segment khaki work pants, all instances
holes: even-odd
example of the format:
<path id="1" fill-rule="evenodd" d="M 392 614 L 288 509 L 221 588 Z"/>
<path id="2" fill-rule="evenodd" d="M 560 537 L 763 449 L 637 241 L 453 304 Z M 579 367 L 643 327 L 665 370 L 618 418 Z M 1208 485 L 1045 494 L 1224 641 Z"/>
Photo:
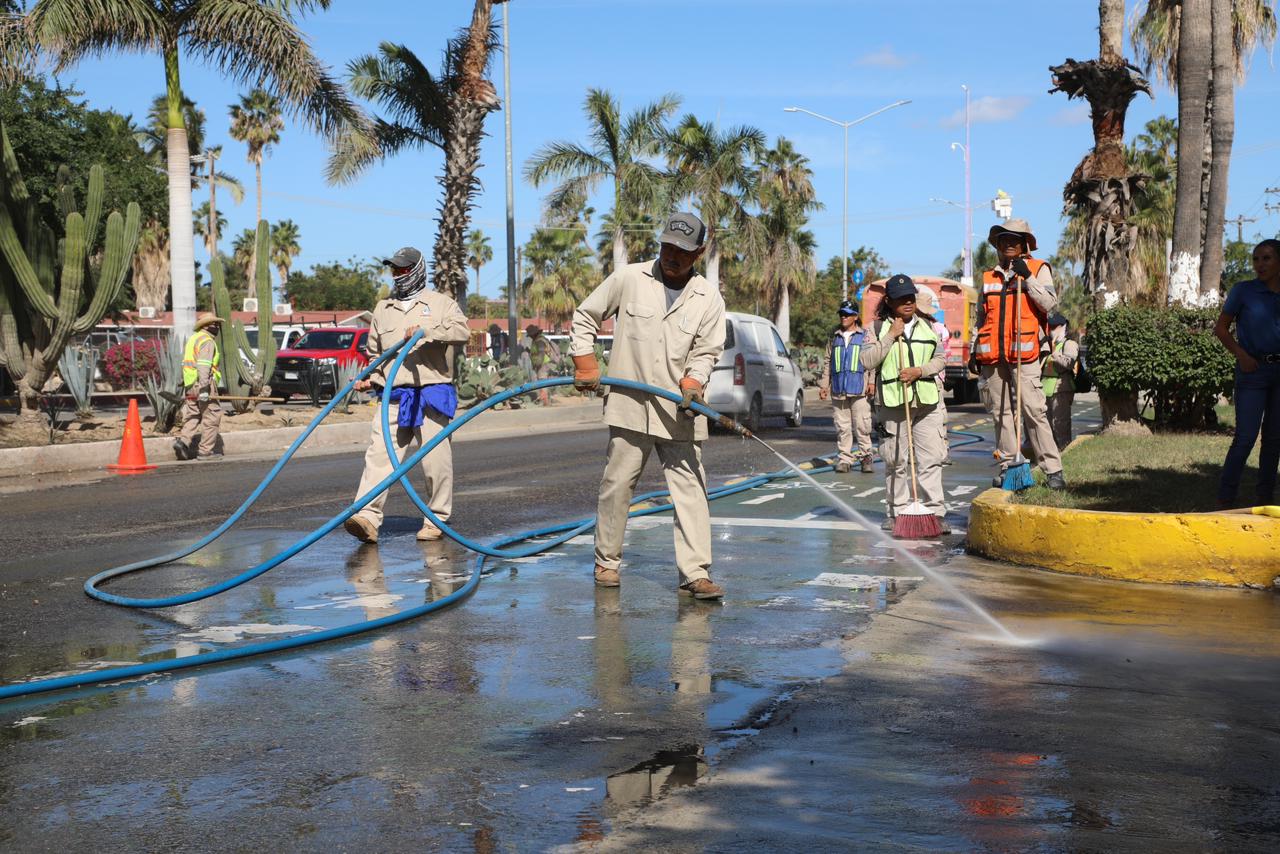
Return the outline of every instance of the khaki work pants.
<path id="1" fill-rule="evenodd" d="M 1046 475 L 1051 475 L 1062 471 L 1061 457 L 1049 422 L 1046 398 L 1042 389 L 1040 363 L 1034 362 L 1021 365 L 1022 379 L 1021 383 L 1022 399 L 1021 403 L 1023 439 L 1029 442 L 1037 462 Z M 1016 433 L 1015 412 L 1016 382 L 1011 364 L 981 365 L 981 373 L 985 383 L 984 402 L 993 417 L 999 464 L 1002 472 L 1012 463 L 1019 451 Z"/>
<path id="2" fill-rule="evenodd" d="M 944 416 L 938 406 L 911 406 L 911 440 L 914 446 L 918 498 L 934 515 L 945 515 L 945 499 L 942 480 L 942 463 L 946 456 L 947 445 L 938 427 Z M 880 443 L 880 452 L 885 465 L 890 517 L 895 516 L 912 500 L 912 490 L 908 443 L 905 432 L 908 428 L 903 407 L 890 408 L 880 407 L 879 416 L 887 435 Z"/>
<path id="3" fill-rule="evenodd" d="M 620 567 L 627 517 L 635 487 L 651 453 L 656 449 L 674 508 L 674 539 L 676 562 L 682 584 L 708 577 L 711 560 L 711 539 L 709 507 L 699 442 L 666 440 L 635 431 L 611 426 L 604 474 L 600 489 L 595 537 L 595 559 L 598 566 L 616 570 Z"/>
<path id="4" fill-rule="evenodd" d="M 852 465 L 855 461 L 853 450 L 855 441 L 860 454 L 867 456 L 872 455 L 872 418 L 871 403 L 865 395 L 832 397 L 833 419 L 836 430 L 839 461 Z"/>
<path id="5" fill-rule="evenodd" d="M 208 456 L 214 453 L 218 438 L 222 413 L 221 404 L 212 399 L 204 403 L 199 403 L 194 400 L 188 399 L 184 402 L 181 414 L 183 422 L 180 438 L 187 447 L 192 449 L 198 432 L 200 436 L 198 455 Z"/>
<path id="6" fill-rule="evenodd" d="M 453 476 L 451 438 L 429 452 L 420 465 L 426 477 L 428 494 L 427 505 L 441 521 L 447 521 L 451 514 L 453 491 Z M 370 444 L 365 456 L 365 466 L 356 495 L 361 496 L 388 476 L 394 469 L 388 457 L 382 433 L 381 412 L 378 406 L 373 417 Z M 411 447 L 420 447 L 431 440 L 450 422 L 448 418 L 428 407 L 422 426 L 416 428 L 401 428 L 394 426 L 398 415 L 398 406 L 393 404 L 389 414 L 398 459 L 403 461 Z M 397 486 L 393 485 L 374 499 L 357 513 L 378 526 L 382 525 L 383 509 L 388 493 Z"/>
<path id="7" fill-rule="evenodd" d="M 1074 391 L 1060 391 L 1047 400 L 1047 411 L 1055 443 L 1061 453 L 1070 443 L 1072 439 L 1072 427 L 1071 416 L 1074 397 Z"/>

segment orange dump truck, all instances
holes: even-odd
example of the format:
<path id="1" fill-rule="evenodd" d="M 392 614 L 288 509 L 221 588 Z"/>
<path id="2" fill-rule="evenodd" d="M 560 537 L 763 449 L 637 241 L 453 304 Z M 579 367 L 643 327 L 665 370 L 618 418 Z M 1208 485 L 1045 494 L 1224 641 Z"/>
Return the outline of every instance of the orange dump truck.
<path id="1" fill-rule="evenodd" d="M 977 399 L 977 375 L 969 372 L 967 368 L 972 340 L 977 301 L 977 290 L 953 280 L 927 276 L 913 277 L 918 290 L 917 305 L 921 311 L 932 312 L 935 305 L 940 306 L 943 321 L 950 333 L 945 374 L 945 384 L 957 404 Z M 869 284 L 863 293 L 862 308 L 864 322 L 871 322 L 880 303 L 884 297 L 884 289 L 887 279 L 880 279 Z"/>

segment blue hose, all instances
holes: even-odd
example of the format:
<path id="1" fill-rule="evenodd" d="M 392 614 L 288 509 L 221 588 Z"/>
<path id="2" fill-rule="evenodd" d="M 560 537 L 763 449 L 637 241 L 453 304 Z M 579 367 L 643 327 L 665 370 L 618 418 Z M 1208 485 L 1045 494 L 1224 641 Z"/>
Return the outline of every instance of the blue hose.
<path id="1" fill-rule="evenodd" d="M 0 686 L 0 700 L 151 675 L 283 651 L 343 638 L 405 622 L 451 606 L 474 593 L 481 581 L 487 557 L 524 557 L 543 552 L 594 528 L 595 518 L 575 520 L 505 537 L 488 546 L 470 539 L 437 519 L 404 476 L 438 445 L 476 416 L 514 397 L 544 388 L 573 384 L 567 377 L 531 382 L 493 396 L 449 424 L 402 463 L 396 461 L 389 425 L 390 382 L 384 389 L 381 406 L 384 440 L 395 468 L 393 472 L 333 518 L 280 553 L 230 579 L 190 593 L 155 599 L 140 599 L 111 594 L 97 588 L 109 579 L 176 561 L 204 548 L 230 529 L 257 500 L 316 427 L 355 386 L 392 356 L 398 354 L 389 376 L 394 377 L 414 344 L 423 335 L 420 331 L 407 341 L 393 346 L 365 368 L 323 408 L 247 498 L 217 529 L 186 548 L 164 555 L 106 570 L 85 581 L 86 594 L 103 602 L 130 607 L 155 608 L 185 604 L 217 595 L 259 576 L 311 546 L 399 480 L 413 501 L 446 535 L 478 554 L 474 570 L 464 585 L 446 597 L 392 615 L 344 626 L 218 651 L 78 674 Z M 745 478 L 707 492 L 710 501 L 747 491 L 772 481 L 795 476 L 788 468 L 775 472 Z M 681 397 L 673 392 L 625 379 L 604 377 L 601 384 L 621 388 L 628 388 L 680 403 Z M 668 511 L 670 504 L 637 506 L 668 494 L 663 490 L 634 496 L 630 518 Z M 704 405 L 694 404 L 693 410 L 745 435 L 740 426 Z M 547 537 L 519 549 L 503 549 L 515 543 Z M 813 473 L 829 472 L 831 465 L 812 468 Z M 982 441 L 980 435 L 951 431 Z"/>

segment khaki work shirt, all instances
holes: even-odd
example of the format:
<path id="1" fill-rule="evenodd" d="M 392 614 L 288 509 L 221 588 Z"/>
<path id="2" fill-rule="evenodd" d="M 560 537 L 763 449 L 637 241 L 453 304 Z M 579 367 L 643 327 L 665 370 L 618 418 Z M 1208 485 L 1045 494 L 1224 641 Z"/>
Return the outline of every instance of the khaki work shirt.
<path id="1" fill-rule="evenodd" d="M 700 275 L 693 275 L 671 307 L 667 307 L 665 289 L 657 260 L 627 265 L 612 273 L 577 309 L 573 317 L 571 355 L 592 354 L 595 340 L 605 319 L 616 316 L 612 348 L 607 369 L 608 376 L 634 380 L 678 393 L 681 378 L 690 376 L 705 386 L 723 350 L 725 337 L 725 306 L 721 294 Z M 676 403 L 632 390 L 612 388 L 606 394 L 604 421 L 609 425 L 675 441 L 702 441 L 708 437 L 706 417 L 691 418 L 678 411 Z"/>
<path id="2" fill-rule="evenodd" d="M 454 300 L 446 295 L 426 288 L 412 299 L 400 301 L 392 299 L 381 300 L 375 307 L 366 352 L 371 361 L 403 339 L 406 330 L 415 326 L 423 328 L 424 336 L 406 359 L 394 380 L 392 386 L 419 386 L 451 382 L 453 378 L 453 361 L 449 345 L 464 345 L 470 337 L 466 317 Z M 385 375 L 393 359 L 373 372 L 369 379 L 376 384 L 386 385 Z"/>

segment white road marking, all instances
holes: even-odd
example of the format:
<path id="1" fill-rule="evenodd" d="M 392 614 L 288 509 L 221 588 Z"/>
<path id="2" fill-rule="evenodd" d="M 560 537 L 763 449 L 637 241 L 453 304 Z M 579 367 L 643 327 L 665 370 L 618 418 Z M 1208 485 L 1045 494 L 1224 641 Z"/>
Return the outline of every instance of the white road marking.
<path id="1" fill-rule="evenodd" d="M 854 498 L 861 498 L 868 497 L 879 492 L 885 491 L 886 487 L 882 486 L 873 487 L 855 495 Z"/>
<path id="2" fill-rule="evenodd" d="M 767 503 L 774 500 L 780 499 L 784 497 L 784 493 L 775 493 L 773 494 L 761 496 L 750 500 L 742 501 L 741 505 L 759 505 Z"/>
<path id="3" fill-rule="evenodd" d="M 979 488 L 973 485 L 961 485 L 950 490 L 949 494 L 954 497 L 966 495 L 975 491 Z"/>
<path id="4" fill-rule="evenodd" d="M 741 527 L 753 527 L 790 529 L 864 531 L 868 529 L 860 524 L 843 520 L 827 518 L 817 519 L 802 518 L 791 520 L 742 517 L 712 517 L 711 521 L 713 525 Z M 663 520 L 667 524 L 673 523 L 669 517 Z"/>

